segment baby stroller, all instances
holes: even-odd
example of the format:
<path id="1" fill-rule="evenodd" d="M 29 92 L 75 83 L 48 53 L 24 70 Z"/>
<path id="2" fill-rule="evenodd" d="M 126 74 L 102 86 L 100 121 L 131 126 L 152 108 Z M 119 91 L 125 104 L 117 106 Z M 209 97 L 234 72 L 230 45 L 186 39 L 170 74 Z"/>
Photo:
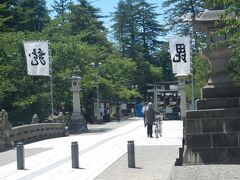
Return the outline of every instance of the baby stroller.
<path id="1" fill-rule="evenodd" d="M 156 115 L 155 120 L 153 124 L 154 126 L 154 130 L 156 138 L 158 138 L 160 136 L 161 138 L 162 134 L 162 127 L 163 113 L 158 114 L 160 115 Z"/>

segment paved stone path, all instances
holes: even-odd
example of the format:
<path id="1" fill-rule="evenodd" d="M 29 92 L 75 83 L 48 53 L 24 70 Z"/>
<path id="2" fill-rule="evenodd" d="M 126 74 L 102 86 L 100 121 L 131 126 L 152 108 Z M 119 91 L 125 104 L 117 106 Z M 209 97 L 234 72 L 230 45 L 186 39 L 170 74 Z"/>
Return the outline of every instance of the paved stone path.
<path id="1" fill-rule="evenodd" d="M 77 135 L 72 135 L 67 137 L 51 139 L 25 145 L 25 170 L 16 170 L 16 163 L 14 159 L 14 150 L 2 153 L 0 153 L 0 179 L 19 179 L 23 180 L 34 179 L 79 179 L 83 180 L 88 179 L 122 179 L 131 179 L 136 173 L 129 171 L 137 171 L 140 176 L 137 178 L 150 179 L 154 173 L 154 179 L 158 179 L 161 177 L 168 178 L 178 152 L 178 148 L 181 144 L 182 132 L 182 121 L 167 121 L 163 122 L 163 137 L 159 138 L 146 138 L 146 128 L 144 128 L 142 118 L 134 118 L 127 121 L 106 123 L 101 125 L 89 125 L 90 132 L 88 133 Z M 126 162 L 127 140 L 134 140 L 136 149 L 136 164 L 137 168 L 131 169 L 127 168 Z M 77 141 L 79 145 L 79 151 L 80 169 L 71 169 L 71 142 Z M 123 172 L 115 176 L 107 176 L 109 170 L 113 173 L 117 171 Z M 116 166 L 120 167 L 116 170 L 110 168 Z M 127 170 L 129 173 L 125 174 Z"/>

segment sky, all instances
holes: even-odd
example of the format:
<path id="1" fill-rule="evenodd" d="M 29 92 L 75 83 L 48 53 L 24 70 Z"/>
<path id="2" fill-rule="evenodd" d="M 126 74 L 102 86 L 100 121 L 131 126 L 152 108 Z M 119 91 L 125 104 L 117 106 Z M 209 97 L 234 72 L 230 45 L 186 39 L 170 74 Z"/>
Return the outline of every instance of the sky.
<path id="1" fill-rule="evenodd" d="M 111 13 L 115 11 L 115 7 L 116 7 L 119 0 L 89 0 L 90 3 L 95 7 L 99 8 L 102 16 L 103 15 L 109 16 L 110 14 Z M 163 13 L 162 10 L 161 5 L 163 1 L 164 0 L 146 0 L 146 2 L 153 4 L 155 4 L 157 6 L 156 11 L 158 13 Z M 103 19 L 105 27 L 110 30 L 110 26 L 112 25 L 111 18 L 110 16 L 109 18 L 105 18 Z M 53 0 L 46 0 L 47 4 L 47 5 L 50 9 L 52 7 L 49 5 L 53 4 Z M 164 18 L 160 17 L 158 19 L 161 25 L 162 23 L 163 25 L 163 19 Z M 74 0 L 75 2 L 77 1 L 75 0 Z"/>
<path id="2" fill-rule="evenodd" d="M 101 12 L 102 15 L 110 15 L 110 13 L 115 11 L 115 7 L 116 7 L 119 0 L 90 0 L 91 4 L 95 7 L 99 8 Z M 149 3 L 157 4 L 155 5 L 159 7 L 157 9 L 156 7 L 156 12 L 159 13 L 161 13 L 161 2 L 162 4 L 163 0 L 147 0 L 148 4 Z M 105 20 L 104 18 L 104 24 L 108 29 L 111 25 L 110 18 L 106 18 Z M 47 5 L 50 9 L 52 7 L 49 5 L 53 4 L 53 0 L 47 0 Z M 159 21 L 161 21 L 163 20 L 159 18 Z"/>
<path id="3" fill-rule="evenodd" d="M 115 7 L 116 7 L 118 2 L 120 1 L 118 0 L 93 0 L 92 2 L 92 6 L 93 5 L 96 7 L 100 8 L 102 14 L 105 15 L 109 15 L 110 13 L 115 11 Z M 162 13 L 160 12 L 161 10 L 161 2 L 164 0 L 147 0 L 148 4 L 149 3 L 157 4 L 155 5 L 159 7 L 157 9 L 156 7 L 156 11 L 159 13 Z"/>

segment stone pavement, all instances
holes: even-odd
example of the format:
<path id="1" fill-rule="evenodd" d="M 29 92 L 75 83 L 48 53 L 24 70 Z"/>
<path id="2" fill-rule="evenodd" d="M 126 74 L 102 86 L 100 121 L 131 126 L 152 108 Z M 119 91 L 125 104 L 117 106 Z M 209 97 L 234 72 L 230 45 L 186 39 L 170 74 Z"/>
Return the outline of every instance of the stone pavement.
<path id="1" fill-rule="evenodd" d="M 178 155 L 178 149 L 181 145 L 182 133 L 182 121 L 163 121 L 163 137 L 159 138 L 146 138 L 146 128 L 143 127 L 142 119 L 138 118 L 133 118 L 119 122 L 112 122 L 104 124 L 96 124 L 88 125 L 89 129 L 88 133 L 77 135 L 72 135 L 68 137 L 58 138 L 41 141 L 34 143 L 25 145 L 25 170 L 17 170 L 16 165 L 16 150 L 11 150 L 6 152 L 0 153 L 0 179 L 7 179 L 11 180 L 16 179 L 26 180 L 39 179 L 74 179 L 79 179 L 83 180 L 87 179 L 106 180 L 123 180 L 127 179 L 140 180 L 140 179 L 153 180 L 240 180 L 240 165 L 205 165 L 183 166 L 174 166 L 175 159 Z M 78 141 L 79 147 L 79 153 L 80 169 L 71 169 L 71 163 L 70 146 L 72 141 Z M 135 146 L 135 150 L 136 168 L 128 168 L 127 161 L 127 140 L 134 140 Z"/>
<path id="2" fill-rule="evenodd" d="M 178 157 L 178 148 L 180 147 L 176 141 L 175 143 L 176 145 L 169 146 L 163 143 L 153 143 L 154 139 L 150 139 L 144 142 L 138 142 L 135 148 L 136 158 L 136 168 L 127 168 L 127 154 L 125 154 L 121 157 L 94 179 L 99 180 L 108 180 L 112 179 L 117 180 L 126 180 L 124 179 L 133 180 L 197 180 L 240 180 L 240 165 L 236 164 L 218 164 L 212 165 L 208 164 L 204 165 L 178 166 L 174 166 L 174 162 L 176 157 Z M 177 129 L 170 128 L 165 124 L 173 123 L 177 123 L 177 121 L 164 121 L 165 126 L 163 127 L 164 136 L 157 141 L 159 142 L 166 138 L 165 143 L 169 140 L 171 141 L 170 137 L 173 133 L 171 131 L 177 132 Z M 177 136 L 180 137 L 180 132 Z"/>
<path id="3" fill-rule="evenodd" d="M 25 149 L 25 170 L 17 170 L 15 158 L 16 150 L 11 150 L 0 154 L 0 179 L 21 179 L 23 180 L 34 179 L 94 179 L 101 178 L 108 169 L 114 162 L 118 163 L 122 160 L 124 164 L 120 165 L 123 173 L 129 169 L 124 158 L 126 158 L 127 144 L 127 140 L 135 140 L 136 150 L 136 166 L 138 167 L 130 170 L 136 170 L 142 173 L 142 177 L 146 179 L 151 179 L 154 170 L 155 174 L 155 178 L 159 179 L 159 177 L 167 177 L 175 160 L 179 146 L 181 142 L 182 130 L 182 121 L 170 121 L 163 124 L 163 137 L 159 138 L 146 138 L 146 128 L 144 128 L 142 118 L 133 118 L 119 122 L 114 122 L 98 125 L 88 125 L 89 129 L 89 133 L 40 141 L 35 143 L 24 145 Z M 80 169 L 71 169 L 71 142 L 77 141 L 79 145 L 79 153 Z M 120 174 L 119 177 L 115 177 L 113 179 L 122 178 L 124 174 Z M 156 164 L 152 164 L 158 159 L 162 160 Z M 129 177 L 125 176 L 124 179 L 130 179 L 131 174 L 128 174 Z M 148 157 L 146 151 L 150 152 L 151 156 Z M 136 177 L 134 172 L 132 176 Z"/>
<path id="4" fill-rule="evenodd" d="M 96 177 L 96 180 L 111 180 L 109 179 L 119 180 L 168 180 L 172 168 L 174 164 L 175 159 L 178 155 L 178 146 L 135 146 L 135 158 L 136 168 L 128 168 L 128 159 L 127 154 L 125 154 L 108 168 L 102 173 Z"/>

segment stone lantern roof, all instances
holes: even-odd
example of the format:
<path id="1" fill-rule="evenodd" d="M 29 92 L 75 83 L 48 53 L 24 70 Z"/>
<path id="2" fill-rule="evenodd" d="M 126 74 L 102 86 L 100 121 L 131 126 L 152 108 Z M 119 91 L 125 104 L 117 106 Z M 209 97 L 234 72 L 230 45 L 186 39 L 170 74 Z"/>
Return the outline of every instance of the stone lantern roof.
<path id="1" fill-rule="evenodd" d="M 195 19 L 193 23 L 193 27 L 195 32 L 207 32 L 207 33 L 211 32 L 220 27 L 216 27 L 215 21 L 220 20 L 221 16 L 224 12 L 224 10 L 205 10 L 200 16 Z"/>
<path id="2" fill-rule="evenodd" d="M 222 13 L 223 15 L 224 11 L 225 10 L 206 10 L 199 16 L 201 17 L 196 18 L 196 21 L 215 21 L 220 19 Z"/>

